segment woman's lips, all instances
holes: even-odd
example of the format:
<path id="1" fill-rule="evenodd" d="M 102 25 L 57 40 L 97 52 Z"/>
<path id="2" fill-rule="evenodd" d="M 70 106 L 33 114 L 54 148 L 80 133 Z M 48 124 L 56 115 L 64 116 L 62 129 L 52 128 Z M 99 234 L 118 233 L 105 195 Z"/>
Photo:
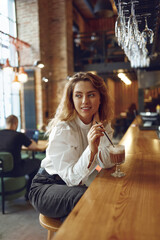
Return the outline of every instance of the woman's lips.
<path id="1" fill-rule="evenodd" d="M 90 107 L 81 107 L 81 110 L 86 111 L 90 110 L 92 108 Z"/>

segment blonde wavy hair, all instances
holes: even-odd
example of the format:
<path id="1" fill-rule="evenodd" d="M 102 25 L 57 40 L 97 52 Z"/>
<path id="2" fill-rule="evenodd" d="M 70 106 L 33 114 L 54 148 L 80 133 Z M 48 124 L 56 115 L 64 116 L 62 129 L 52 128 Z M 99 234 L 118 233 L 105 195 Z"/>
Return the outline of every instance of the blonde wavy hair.
<path id="1" fill-rule="evenodd" d="M 87 81 L 91 82 L 94 88 L 99 91 L 100 97 L 99 116 L 101 121 L 106 123 L 110 122 L 113 116 L 113 113 L 111 103 L 111 97 L 110 99 L 108 88 L 106 84 L 103 79 L 99 76 L 89 72 L 79 72 L 70 77 L 69 80 L 65 86 L 63 96 L 55 114 L 54 118 L 50 120 L 46 134 L 49 135 L 52 130 L 53 127 L 60 121 L 69 121 L 73 120 L 76 116 L 76 112 L 73 101 L 73 91 L 76 84 L 80 81 Z"/>

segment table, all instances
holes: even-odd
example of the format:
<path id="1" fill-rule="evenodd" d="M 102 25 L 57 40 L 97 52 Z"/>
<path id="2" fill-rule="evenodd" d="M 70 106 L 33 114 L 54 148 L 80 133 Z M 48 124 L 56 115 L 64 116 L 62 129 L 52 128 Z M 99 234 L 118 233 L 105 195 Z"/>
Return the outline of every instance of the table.
<path id="1" fill-rule="evenodd" d="M 44 152 L 46 150 L 48 141 L 46 140 L 38 140 L 37 145 L 34 149 L 28 149 L 28 148 L 24 146 L 23 145 L 21 150 L 24 151 L 31 151 L 32 153 L 32 157 L 34 160 L 35 156 L 35 152 Z"/>
<path id="2" fill-rule="evenodd" d="M 125 163 L 121 165 L 121 169 L 126 173 L 126 176 L 118 179 L 111 176 L 111 172 L 113 172 L 115 168 L 101 170 L 70 214 L 60 228 L 54 238 L 54 240 L 107 240 L 160 240 L 160 154 L 160 141 L 155 131 L 140 130 L 136 123 L 131 125 L 122 139 L 120 143 L 125 145 L 126 151 L 126 159 Z"/>

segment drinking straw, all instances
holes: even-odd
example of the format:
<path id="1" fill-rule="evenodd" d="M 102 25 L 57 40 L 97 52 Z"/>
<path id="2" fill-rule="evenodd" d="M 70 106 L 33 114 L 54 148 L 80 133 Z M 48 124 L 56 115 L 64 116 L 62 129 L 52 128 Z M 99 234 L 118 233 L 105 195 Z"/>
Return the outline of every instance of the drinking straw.
<path id="1" fill-rule="evenodd" d="M 105 131 L 104 132 L 105 135 L 113 146 L 114 148 L 115 146 Z M 101 126 L 99 127 L 103 129 Z M 98 124 L 98 122 L 95 123 Z"/>

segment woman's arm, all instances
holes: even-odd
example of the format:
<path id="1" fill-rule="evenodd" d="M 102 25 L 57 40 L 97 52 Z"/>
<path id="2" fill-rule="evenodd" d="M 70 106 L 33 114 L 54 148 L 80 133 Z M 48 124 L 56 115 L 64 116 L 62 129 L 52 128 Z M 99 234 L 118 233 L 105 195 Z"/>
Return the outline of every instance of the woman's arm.
<path id="1" fill-rule="evenodd" d="M 71 128 L 67 123 L 64 123 L 54 128 L 50 136 L 49 140 L 49 144 L 46 151 L 46 158 L 42 162 L 41 166 L 44 167 L 49 174 L 57 174 L 65 181 L 68 186 L 79 185 L 80 182 L 88 176 L 93 169 L 93 164 L 89 169 L 88 167 L 91 157 L 91 151 L 89 146 L 84 149 L 81 142 L 81 137 L 76 130 Z"/>

